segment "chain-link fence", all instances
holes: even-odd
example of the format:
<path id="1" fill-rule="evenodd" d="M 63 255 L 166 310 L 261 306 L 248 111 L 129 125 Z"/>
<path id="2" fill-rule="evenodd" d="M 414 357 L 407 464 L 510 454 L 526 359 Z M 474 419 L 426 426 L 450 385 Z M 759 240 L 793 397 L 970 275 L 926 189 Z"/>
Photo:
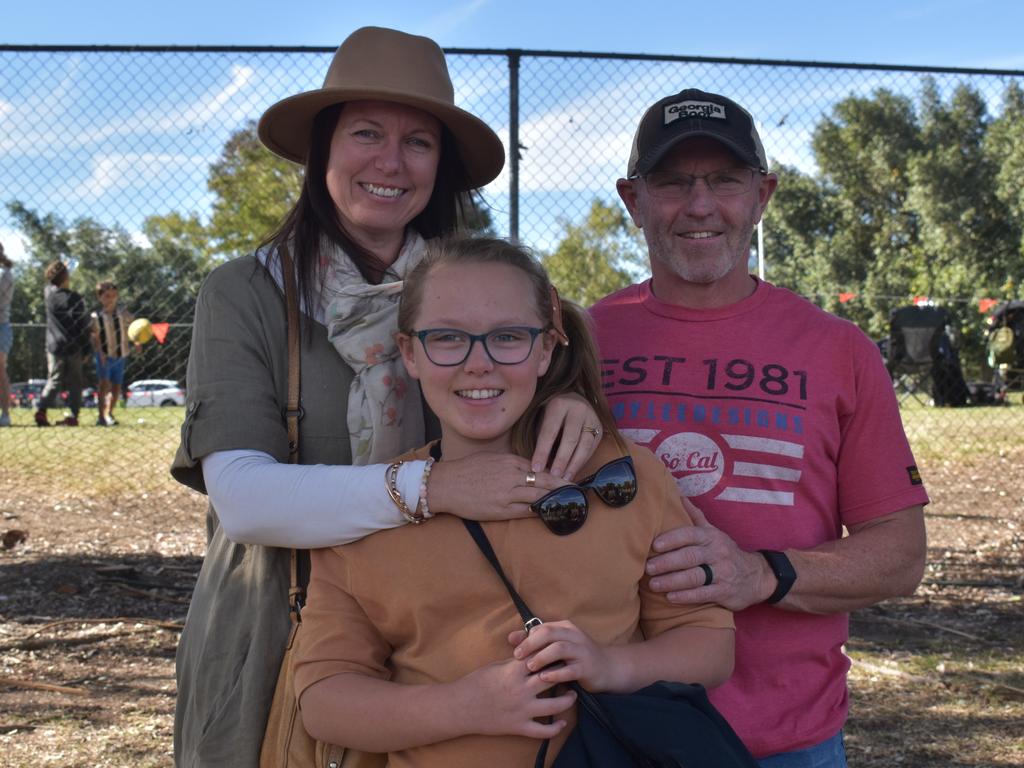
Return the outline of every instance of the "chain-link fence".
<path id="1" fill-rule="evenodd" d="M 613 183 L 624 174 L 634 127 L 647 105 L 690 85 L 730 95 L 755 115 L 771 162 L 782 170 L 782 184 L 764 223 L 759 258 L 765 275 L 860 323 L 886 349 L 905 341 L 888 339 L 889 312 L 913 305 L 942 308 L 948 315 L 928 338 L 926 355 L 893 369 L 909 433 L 929 481 L 938 477 L 950 499 L 969 507 L 987 493 L 1019 505 L 1024 497 L 1024 409 L 1019 388 L 1020 336 L 993 358 L 989 319 L 999 302 L 1021 298 L 1021 203 L 1004 190 L 1015 168 L 993 160 L 1002 140 L 1013 158 L 1023 73 L 693 58 L 458 49 L 447 52 L 459 104 L 492 124 L 510 150 L 505 172 L 484 191 L 493 229 L 549 254 L 590 226 L 595 205 L 621 213 Z M 6 490 L 28 473 L 51 470 L 57 455 L 74 482 L 94 483 L 97 476 L 111 474 L 124 493 L 171 493 L 166 472 L 183 412 L 171 394 L 119 409 L 117 431 L 96 429 L 87 409 L 77 429 L 40 431 L 33 423 L 34 381 L 45 377 L 41 268 L 55 256 L 73 263 L 72 286 L 93 306 L 96 280 L 116 280 L 123 304 L 137 316 L 170 324 L 164 342 L 152 341 L 129 359 L 126 381 L 166 379 L 168 389 L 183 383 L 195 289 L 209 268 L 263 237 L 284 201 L 249 183 L 251 217 L 227 215 L 242 208 L 237 187 L 217 183 L 263 155 L 244 152 L 254 121 L 271 102 L 319 86 L 333 50 L 305 48 L 104 48 L 0 46 L 0 240 L 15 259 L 14 345 L 7 368 L 15 385 L 14 429 L 0 431 L 0 478 Z M 876 218 L 866 249 L 879 257 L 912 241 L 918 259 L 941 251 L 943 238 L 932 233 L 931 215 L 936 232 L 987 232 L 973 223 L 980 201 L 990 200 L 1005 225 L 987 259 L 1003 270 L 993 278 L 984 255 L 966 273 L 928 283 L 896 258 L 882 278 L 855 265 L 810 283 L 807 276 L 849 259 L 838 238 Z M 967 201 L 926 196 L 928 160 L 948 150 L 965 170 L 934 189 L 967 188 L 979 193 Z M 847 219 L 853 178 L 865 180 L 864 209 Z M 875 201 L 888 200 L 903 229 L 893 231 Z M 956 379 L 956 395 L 935 383 L 948 375 Z M 971 162 L 992 171 L 978 176 Z M 610 233 L 592 232 L 591 244 Z"/>

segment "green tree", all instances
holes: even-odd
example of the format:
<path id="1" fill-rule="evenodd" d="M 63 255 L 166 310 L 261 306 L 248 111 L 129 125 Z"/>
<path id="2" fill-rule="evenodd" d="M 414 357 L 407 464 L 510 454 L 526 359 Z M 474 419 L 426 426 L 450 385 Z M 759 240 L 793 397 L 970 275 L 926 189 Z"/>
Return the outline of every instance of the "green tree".
<path id="1" fill-rule="evenodd" d="M 553 252 L 542 259 L 553 283 L 564 296 L 587 307 L 612 292 L 629 285 L 645 273 L 647 269 L 646 247 L 640 231 L 632 226 L 622 208 L 616 204 L 609 205 L 599 200 L 594 200 L 583 224 L 565 224 L 563 237 Z"/>
<path id="2" fill-rule="evenodd" d="M 215 197 L 208 232 L 217 242 L 217 251 L 230 258 L 252 252 L 258 244 L 277 228 L 298 198 L 302 181 L 302 168 L 269 152 L 259 141 L 255 122 L 251 121 L 231 135 L 225 145 L 219 160 L 210 167 L 208 187 Z"/>
<path id="3" fill-rule="evenodd" d="M 909 159 L 922 148 L 920 130 L 912 100 L 880 88 L 870 98 L 850 97 L 836 104 L 831 114 L 813 131 L 812 146 L 824 187 L 831 199 L 829 210 L 834 222 L 825 261 L 820 262 L 819 283 L 823 291 L 849 290 L 859 292 L 861 300 L 846 307 L 848 315 L 876 336 L 886 327 L 891 300 L 883 297 L 906 293 L 914 276 L 923 268 L 918 242 L 918 220 L 906 203 L 910 184 L 908 173 Z"/>
<path id="4" fill-rule="evenodd" d="M 774 169 L 779 177 L 778 187 L 764 215 L 764 233 L 766 278 L 772 282 L 828 304 L 826 297 L 834 296 L 842 287 L 836 285 L 830 255 L 830 245 L 835 235 L 837 194 L 822 181 L 794 168 L 782 165 Z"/>
<path id="5" fill-rule="evenodd" d="M 984 151 L 983 142 L 988 122 L 985 103 L 978 91 L 964 85 L 957 87 L 948 103 L 942 101 L 933 82 L 927 81 L 923 92 L 921 110 L 922 150 L 909 160 L 910 189 L 907 201 L 919 220 L 921 248 L 929 268 L 919 271 L 912 283 L 913 291 L 929 295 L 952 295 L 976 298 L 998 294 L 1010 274 L 1018 247 L 1018 234 L 1010 222 L 1010 210 L 997 194 L 998 164 Z"/>
<path id="6" fill-rule="evenodd" d="M 983 141 L 984 152 L 989 162 L 996 168 L 995 181 L 995 194 L 1006 207 L 1009 222 L 1018 234 L 1015 257 L 1010 262 L 1006 281 L 1002 287 L 1002 295 L 1007 298 L 1024 297 L 1021 288 L 1024 284 L 1024 184 L 1020 183 L 1024 175 L 1024 90 L 1015 80 L 1010 82 L 1004 94 L 1002 114 L 990 123 Z"/>

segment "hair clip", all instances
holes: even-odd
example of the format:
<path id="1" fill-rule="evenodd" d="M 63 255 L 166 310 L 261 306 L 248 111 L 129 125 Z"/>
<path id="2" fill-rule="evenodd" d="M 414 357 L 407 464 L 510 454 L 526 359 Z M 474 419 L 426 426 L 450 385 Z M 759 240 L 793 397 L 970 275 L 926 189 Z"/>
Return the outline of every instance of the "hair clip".
<path id="1" fill-rule="evenodd" d="M 564 330 L 562 319 L 561 303 L 556 288 L 550 284 L 550 296 L 552 312 L 552 326 L 562 346 L 569 346 L 569 340 Z"/>

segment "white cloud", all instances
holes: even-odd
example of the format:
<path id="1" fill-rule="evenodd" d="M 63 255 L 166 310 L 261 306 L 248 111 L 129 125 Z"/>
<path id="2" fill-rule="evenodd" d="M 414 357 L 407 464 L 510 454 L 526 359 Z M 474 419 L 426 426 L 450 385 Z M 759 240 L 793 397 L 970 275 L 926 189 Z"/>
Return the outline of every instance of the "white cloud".
<path id="1" fill-rule="evenodd" d="M 420 34 L 424 35 L 436 40 L 447 37 L 451 33 L 489 4 L 489 0 L 470 0 L 470 1 L 439 14 L 428 20 L 421 28 Z"/>
<path id="2" fill-rule="evenodd" d="M 243 96 L 254 81 L 255 71 L 251 66 L 231 66 L 229 81 L 219 88 L 200 95 L 194 102 L 183 106 L 169 99 L 154 98 L 152 102 L 112 120 L 99 119 L 99 125 L 87 125 L 74 132 L 53 128 L 67 123 L 66 113 L 81 95 L 76 88 L 77 62 L 73 60 L 61 81 L 51 91 L 34 93 L 21 102 L 0 102 L 0 114 L 4 119 L 4 139 L 0 140 L 0 153 L 21 155 L 28 154 L 66 153 L 71 150 L 115 143 L 119 139 L 140 136 L 150 143 L 159 143 L 164 135 L 197 130 L 210 125 L 237 125 L 252 115 L 252 109 Z"/>
<path id="3" fill-rule="evenodd" d="M 94 199 L 110 192 L 131 187 L 152 185 L 155 190 L 161 188 L 176 175 L 206 168 L 207 158 L 186 155 L 141 153 L 143 154 L 119 154 L 97 155 L 93 157 L 91 175 L 71 190 L 72 198 Z"/>
<path id="4" fill-rule="evenodd" d="M 200 100 L 182 110 L 167 114 L 157 121 L 155 129 L 170 132 L 199 127 L 215 120 L 221 124 L 239 122 L 250 114 L 247 105 L 240 105 L 233 108 L 235 97 L 244 92 L 246 86 L 253 80 L 255 73 L 253 68 L 245 66 L 232 66 L 230 82 L 221 89 L 207 94 Z M 150 130 L 151 119 L 146 115 L 144 129 Z"/>

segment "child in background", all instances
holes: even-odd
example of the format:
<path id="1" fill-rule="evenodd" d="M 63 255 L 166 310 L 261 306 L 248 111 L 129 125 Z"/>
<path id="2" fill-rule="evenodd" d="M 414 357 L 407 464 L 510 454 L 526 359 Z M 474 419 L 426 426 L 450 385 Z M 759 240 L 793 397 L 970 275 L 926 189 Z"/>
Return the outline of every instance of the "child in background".
<path id="1" fill-rule="evenodd" d="M 404 500 L 425 522 L 384 531 L 344 546 L 312 551 L 312 574 L 295 669 L 305 728 L 316 739 L 370 752 L 387 752 L 389 768 L 484 765 L 493 768 L 532 766 L 542 740 L 551 738 L 547 764 L 555 758 L 574 720 L 575 694 L 554 687 L 573 679 L 592 691 L 630 692 L 662 679 L 716 686 L 731 674 L 734 650 L 732 614 L 713 604 L 678 606 L 650 590 L 644 567 L 655 536 L 690 521 L 673 480 L 657 456 L 619 436 L 603 394 L 597 355 L 582 310 L 559 302 L 542 266 L 521 249 L 504 241 L 480 238 L 434 244 L 404 283 L 396 336 L 403 359 L 441 425 L 442 439 L 402 458 L 447 461 L 485 450 L 531 455 L 541 408 L 553 396 L 573 391 L 587 398 L 601 421 L 583 428 L 604 438 L 581 474 L 597 477 L 574 501 L 557 502 L 529 517 L 482 523 L 509 578 L 544 623 L 527 633 L 507 591 L 456 516 L 429 517 L 429 498 Z"/>
<path id="2" fill-rule="evenodd" d="M 97 402 L 98 410 L 97 426 L 114 426 L 118 423 L 113 414 L 114 408 L 119 399 L 124 380 L 125 365 L 131 349 L 127 330 L 133 319 L 132 314 L 118 304 L 119 293 L 116 284 L 110 281 L 100 281 L 96 287 L 96 294 L 101 306 L 91 313 L 91 339 L 94 352 L 98 382 Z"/>

